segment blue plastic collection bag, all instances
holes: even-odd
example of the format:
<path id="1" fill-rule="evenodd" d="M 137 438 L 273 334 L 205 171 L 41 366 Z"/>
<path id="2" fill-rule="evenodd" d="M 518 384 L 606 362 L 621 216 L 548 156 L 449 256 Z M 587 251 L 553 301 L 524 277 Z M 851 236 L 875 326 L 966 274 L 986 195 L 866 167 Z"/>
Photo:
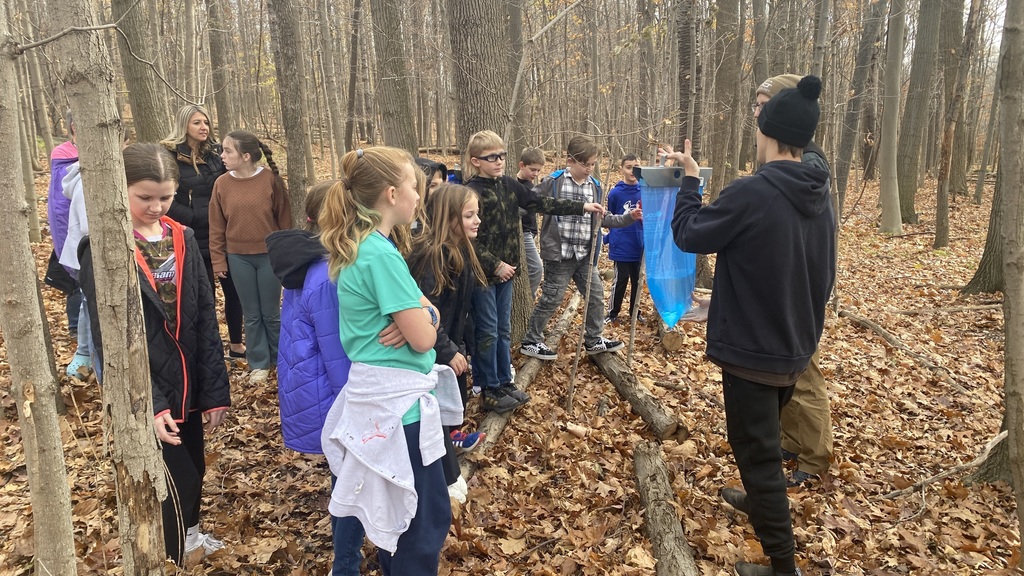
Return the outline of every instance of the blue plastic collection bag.
<path id="1" fill-rule="evenodd" d="M 692 295 L 696 278 L 696 254 L 682 252 L 675 243 L 671 226 L 676 196 L 680 188 L 684 174 L 682 167 L 636 167 L 633 172 L 640 180 L 645 252 L 645 271 L 648 288 L 658 313 L 669 328 L 674 327 L 682 316 L 693 307 Z M 710 175 L 710 169 L 702 171 L 700 192 L 703 192 L 704 183 Z"/>

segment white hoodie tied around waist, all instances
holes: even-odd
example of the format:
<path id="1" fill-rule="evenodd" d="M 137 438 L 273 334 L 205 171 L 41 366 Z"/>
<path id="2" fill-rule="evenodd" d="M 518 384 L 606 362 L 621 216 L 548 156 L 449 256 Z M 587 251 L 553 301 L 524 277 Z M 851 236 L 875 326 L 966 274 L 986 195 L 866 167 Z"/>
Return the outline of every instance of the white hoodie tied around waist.
<path id="1" fill-rule="evenodd" d="M 370 542 L 394 554 L 400 536 L 407 530 L 417 508 L 418 499 L 401 417 L 418 401 L 420 412 L 419 448 L 424 465 L 428 465 L 445 455 L 442 425 L 457 426 L 463 422 L 463 408 L 455 374 L 448 366 L 436 365 L 428 375 L 404 369 L 371 366 L 353 362 L 347 382 L 328 413 L 321 437 L 323 451 L 336 480 L 328 510 L 335 517 L 355 516 L 362 523 Z"/>

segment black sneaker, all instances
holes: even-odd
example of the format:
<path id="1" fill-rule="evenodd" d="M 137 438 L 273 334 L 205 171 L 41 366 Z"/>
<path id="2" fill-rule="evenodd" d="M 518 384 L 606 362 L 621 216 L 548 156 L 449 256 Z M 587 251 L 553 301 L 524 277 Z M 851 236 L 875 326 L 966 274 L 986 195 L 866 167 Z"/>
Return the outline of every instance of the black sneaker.
<path id="1" fill-rule="evenodd" d="M 738 511 L 749 515 L 749 509 L 746 498 L 747 498 L 746 493 L 736 488 L 726 487 L 721 490 L 720 494 L 723 500 Z"/>
<path id="2" fill-rule="evenodd" d="M 602 337 L 599 342 L 591 346 L 585 346 L 586 353 L 589 355 L 594 355 L 606 352 L 614 352 L 620 350 L 624 347 L 624 343 L 621 341 L 608 339 Z"/>
<path id="3" fill-rule="evenodd" d="M 787 487 L 790 488 L 807 485 L 810 486 L 821 481 L 820 476 L 800 470 L 796 470 L 787 479 Z"/>
<path id="4" fill-rule="evenodd" d="M 557 359 L 557 353 L 549 348 L 543 343 L 524 343 L 521 344 L 520 353 L 524 355 L 546 361 L 552 361 Z"/>
<path id="5" fill-rule="evenodd" d="M 765 566 L 741 561 L 735 564 L 735 571 L 738 576 L 803 576 L 798 568 L 793 572 L 777 572 L 770 566 Z"/>
<path id="6" fill-rule="evenodd" d="M 520 405 L 527 403 L 531 400 L 531 396 L 527 393 L 515 387 L 515 385 L 511 383 L 506 383 L 499 386 L 499 388 L 502 392 L 520 402 Z"/>
<path id="7" fill-rule="evenodd" d="M 485 410 L 501 413 L 505 413 L 513 410 L 522 404 L 510 395 L 507 395 L 503 389 L 497 387 L 493 388 L 483 388 L 482 397 L 482 405 Z"/>

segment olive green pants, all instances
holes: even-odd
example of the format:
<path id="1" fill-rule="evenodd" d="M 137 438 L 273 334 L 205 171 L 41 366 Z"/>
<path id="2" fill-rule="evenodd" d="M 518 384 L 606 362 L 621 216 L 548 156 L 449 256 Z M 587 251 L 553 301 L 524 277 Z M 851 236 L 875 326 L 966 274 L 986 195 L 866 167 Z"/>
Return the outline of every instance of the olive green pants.
<path id="1" fill-rule="evenodd" d="M 782 440 L 782 450 L 798 454 L 798 469 L 811 474 L 820 475 L 828 471 L 833 451 L 833 441 L 831 415 L 826 383 L 819 365 L 819 351 L 816 350 L 807 368 L 796 383 L 792 398 L 784 407 L 781 414 Z"/>

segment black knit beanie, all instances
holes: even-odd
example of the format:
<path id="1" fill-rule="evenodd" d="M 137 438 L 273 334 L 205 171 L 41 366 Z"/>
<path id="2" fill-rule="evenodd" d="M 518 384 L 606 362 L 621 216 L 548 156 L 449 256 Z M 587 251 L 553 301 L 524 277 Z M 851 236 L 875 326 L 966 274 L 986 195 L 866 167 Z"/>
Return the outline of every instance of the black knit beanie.
<path id="1" fill-rule="evenodd" d="M 802 78 L 795 88 L 782 90 L 762 107 L 757 119 L 758 126 L 763 134 L 785 144 L 800 148 L 806 147 L 813 137 L 820 117 L 818 99 L 822 89 L 822 82 L 817 76 L 810 75 Z"/>

